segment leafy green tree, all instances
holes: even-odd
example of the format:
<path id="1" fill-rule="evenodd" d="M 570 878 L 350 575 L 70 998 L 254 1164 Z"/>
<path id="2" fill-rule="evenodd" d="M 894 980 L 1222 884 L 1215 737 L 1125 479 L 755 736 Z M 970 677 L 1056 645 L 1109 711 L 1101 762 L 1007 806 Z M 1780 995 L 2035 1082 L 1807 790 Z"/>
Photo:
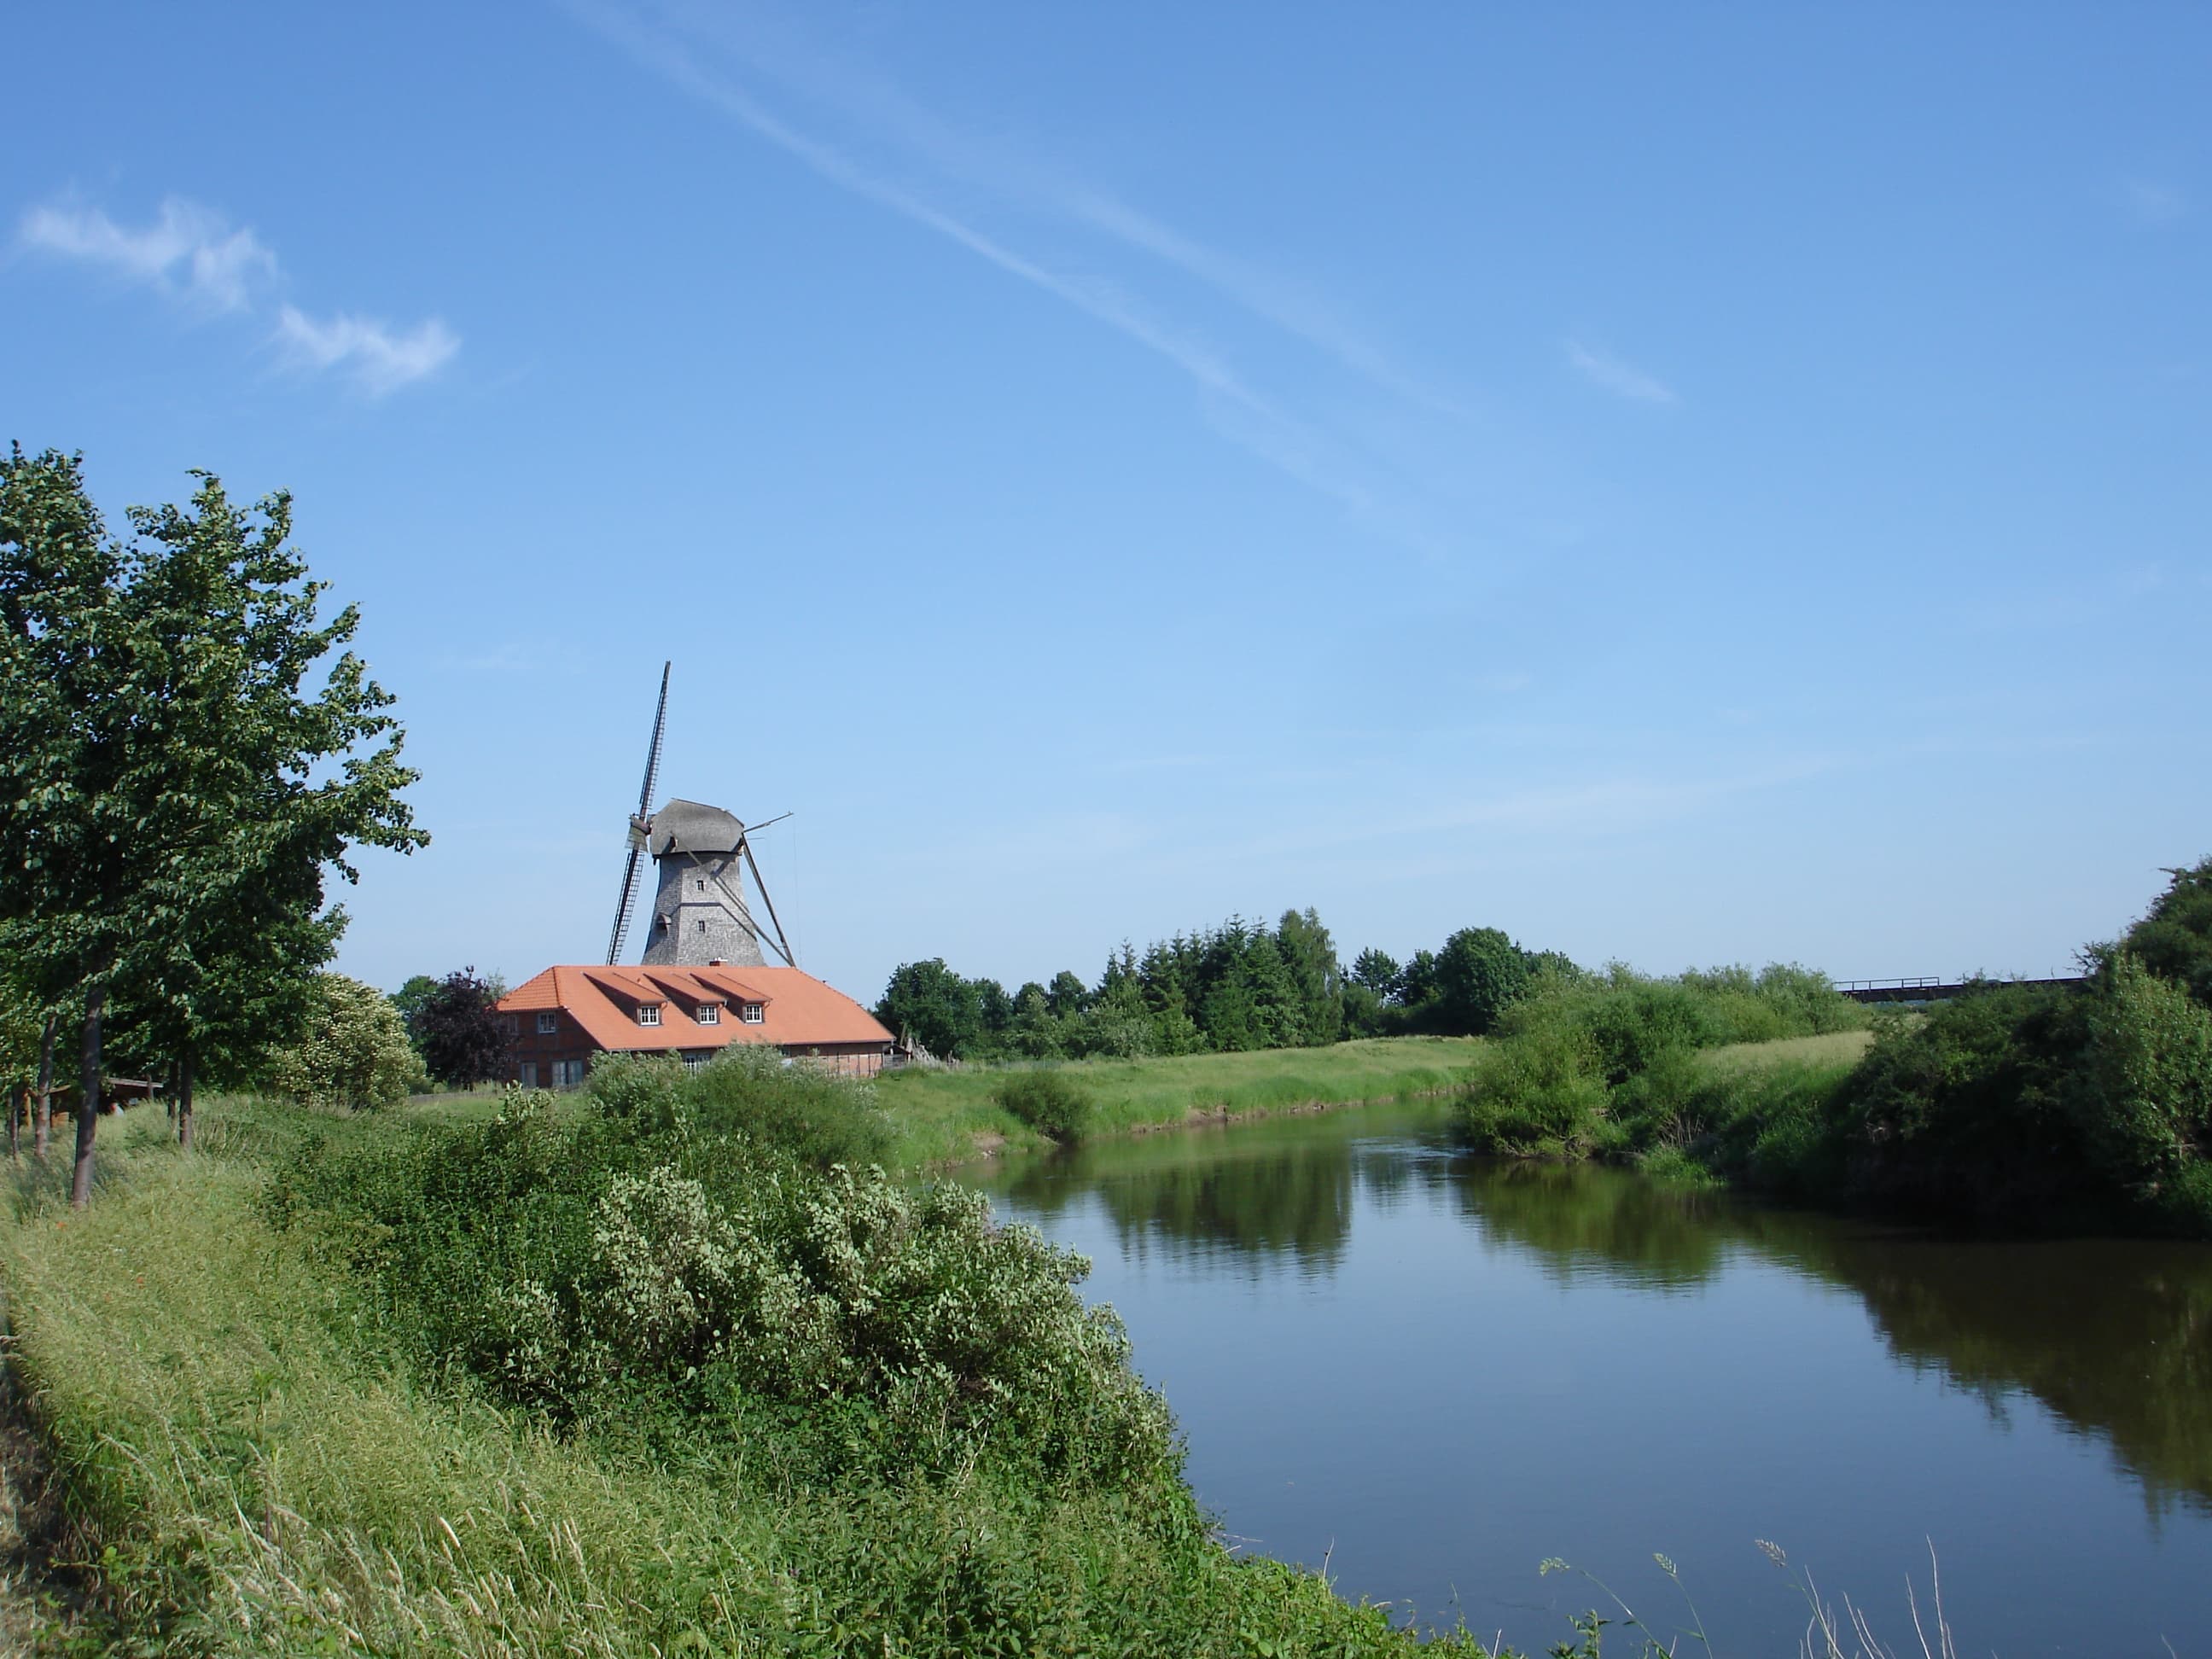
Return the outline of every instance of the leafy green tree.
<path id="1" fill-rule="evenodd" d="M 1331 936 L 1313 908 L 1285 912 L 1273 936 L 1299 1005 L 1297 1040 L 1310 1046 L 1330 1045 L 1342 1039 L 1345 1024 L 1342 971 Z"/>
<path id="2" fill-rule="evenodd" d="M 1025 983 L 1013 999 L 1014 1010 L 1007 1031 L 1008 1048 L 1017 1055 L 1031 1060 L 1050 1060 L 1062 1058 L 1066 1053 L 1066 1035 L 1063 1024 L 1052 1014 L 1044 987 L 1034 981 Z"/>
<path id="3" fill-rule="evenodd" d="M 1354 1039 L 1383 1035 L 1389 1029 L 1390 1012 L 1379 996 L 1366 984 L 1353 981 L 1346 984 L 1341 994 L 1345 1035 Z"/>
<path id="4" fill-rule="evenodd" d="M 2189 867 L 2169 869 L 2169 886 L 2122 939 L 2122 947 L 2136 957 L 2149 972 L 2182 986 L 2199 1004 L 2212 1008 L 2212 857 Z"/>
<path id="5" fill-rule="evenodd" d="M 980 1050 L 996 1047 L 1002 1042 L 1014 1014 L 1012 1000 L 1000 982 L 990 978 L 979 978 L 970 981 L 975 994 L 981 1027 L 978 1040 L 971 1046 Z"/>
<path id="6" fill-rule="evenodd" d="M 315 975 L 319 1005 L 301 1042 L 276 1054 L 270 1073 L 274 1086 L 306 1103 L 362 1109 L 394 1104 L 427 1085 L 428 1079 L 397 1012 L 382 992 L 335 972 Z"/>
<path id="7" fill-rule="evenodd" d="M 498 993 L 489 982 L 477 976 L 471 965 L 438 980 L 421 1005 L 411 1024 L 402 1021 L 430 1077 L 451 1087 L 467 1088 L 479 1082 L 497 1080 L 502 1074 L 510 1054 L 510 1041 L 494 1006 Z"/>
<path id="8" fill-rule="evenodd" d="M 1395 958 L 1379 949 L 1370 947 L 1362 950 L 1353 962 L 1349 977 L 1351 981 L 1370 992 L 1377 1001 L 1389 1002 L 1398 994 L 1401 980 L 1401 970 Z"/>
<path id="9" fill-rule="evenodd" d="M 391 999 L 420 1051 L 421 1038 L 416 1028 L 416 1019 L 422 1007 L 439 986 L 439 979 L 426 974 L 417 974 L 409 977 L 397 992 L 391 994 Z"/>
<path id="10" fill-rule="evenodd" d="M 1133 950 L 1125 945 L 1121 955 L 1109 960 L 1097 992 L 1092 995 L 1086 1008 L 1066 1022 L 1071 1030 L 1070 1048 L 1080 1054 L 1117 1059 L 1141 1058 L 1156 1052 L 1157 1037 L 1152 1016 L 1136 971 Z"/>
<path id="11" fill-rule="evenodd" d="M 1454 1034 L 1485 1035 L 1493 1028 L 1501 1012 L 1527 991 L 1532 975 L 1526 954 L 1501 930 L 1488 927 L 1461 930 L 1449 936 L 1435 961 L 1432 1019 L 1438 1029 Z"/>
<path id="12" fill-rule="evenodd" d="M 2085 1073 L 2073 1096 L 2075 1115 L 2083 1121 L 2091 1154 L 2120 1185 L 2148 1196 L 2193 1164 L 2212 1155 L 2212 1012 L 2193 1000 L 2184 984 L 2155 974 L 2130 951 L 2122 951 L 2100 976 L 2087 1009 L 2089 1041 Z"/>
<path id="13" fill-rule="evenodd" d="M 131 617 L 134 701 L 159 713 L 140 740 L 158 742 L 164 764 L 139 803 L 151 834 L 131 887 L 140 931 L 118 975 L 134 1000 L 154 1010 L 178 1069 L 179 1139 L 190 1143 L 193 1077 L 206 1059 L 236 1078 L 263 1039 L 299 1027 L 312 1013 L 309 975 L 333 954 L 347 919 L 342 908 L 325 905 L 324 870 L 356 880 L 349 854 L 361 844 L 408 853 L 426 842 L 400 793 L 417 775 L 398 762 L 404 738 L 386 693 L 347 647 L 359 628 L 358 609 L 348 606 L 325 624 L 317 615 L 327 584 L 311 580 L 305 561 L 290 544 L 291 499 L 281 491 L 241 510 L 212 474 L 204 472 L 189 505 L 135 509 L 124 611 Z"/>
<path id="14" fill-rule="evenodd" d="M 1435 952 L 1424 949 L 1416 951 L 1401 971 L 1395 1000 L 1400 1006 L 1408 1010 L 1420 1009 L 1437 995 L 1437 959 Z"/>
<path id="15" fill-rule="evenodd" d="M 970 1053 L 986 1035 L 981 1001 L 975 984 L 951 969 L 941 957 L 899 965 L 893 972 L 874 1012 L 888 1029 L 905 1035 L 939 1058 Z"/>
<path id="16" fill-rule="evenodd" d="M 1091 1000 L 1089 989 L 1073 970 L 1063 969 L 1054 975 L 1046 992 L 1048 1006 L 1054 1017 L 1067 1018 L 1081 1013 L 1088 1007 Z"/>
<path id="17" fill-rule="evenodd" d="M 125 849 L 135 830 L 131 795 L 119 787 L 133 763 L 130 735 L 141 710 L 121 683 L 129 656 L 127 623 L 117 614 L 123 562 L 82 484 L 81 459 L 51 451 L 32 458 L 15 445 L 0 465 L 0 922 L 8 951 L 37 1003 L 52 1009 L 82 994 L 85 1030 L 74 1194 L 88 1197 L 101 1072 L 100 1036 L 110 975 L 131 936 L 125 916 Z"/>
<path id="18" fill-rule="evenodd" d="M 89 1197 L 103 1020 L 112 994 L 177 1060 L 180 1137 L 190 1140 L 191 1079 L 204 1054 L 230 1058 L 307 1014 L 307 977 L 332 954 L 345 915 L 322 902 L 325 868 L 356 878 L 347 854 L 361 843 L 409 851 L 424 842 L 399 793 L 416 776 L 398 762 L 402 737 L 386 694 L 348 650 L 360 618 L 350 606 L 325 626 L 316 617 L 322 592 L 289 541 L 290 500 L 279 493 L 241 512 L 204 472 L 189 506 L 132 509 L 133 543 L 111 544 L 83 489 L 79 462 L 52 453 L 28 459 L 17 448 L 0 472 L 0 617 L 5 623 L 0 701 L 0 863 L 11 875 L 1 917 L 31 943 L 38 988 L 49 1005 L 81 994 L 86 1029 L 73 1201 Z"/>
<path id="19" fill-rule="evenodd" d="M 1263 929 L 1253 930 L 1237 926 L 1233 933 L 1233 954 L 1200 1007 L 1200 1021 L 1211 1047 L 1224 1052 L 1299 1045 L 1304 1040 L 1304 1010 L 1297 989 L 1273 937 Z"/>
<path id="20" fill-rule="evenodd" d="M 1179 1000 L 1151 1012 L 1152 1052 L 1160 1055 L 1176 1055 L 1204 1052 L 1207 1045 L 1203 1032 Z"/>
<path id="21" fill-rule="evenodd" d="M 45 1012 L 19 979 L 7 971 L 8 964 L 0 960 L 0 1095 L 9 1115 L 9 1142 L 11 1157 L 18 1151 L 21 1127 L 38 1085 L 42 1039 L 49 1030 Z"/>

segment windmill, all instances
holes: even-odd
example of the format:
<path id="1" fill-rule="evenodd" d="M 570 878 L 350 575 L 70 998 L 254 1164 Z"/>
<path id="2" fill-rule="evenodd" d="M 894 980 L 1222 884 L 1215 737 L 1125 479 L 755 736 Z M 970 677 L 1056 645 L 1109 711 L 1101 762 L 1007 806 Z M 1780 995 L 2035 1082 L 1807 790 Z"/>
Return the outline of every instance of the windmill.
<path id="1" fill-rule="evenodd" d="M 606 962 L 614 966 L 620 959 L 635 899 L 641 857 L 652 856 L 658 877 L 651 934 L 641 958 L 646 964 L 703 964 L 766 965 L 762 946 L 768 944 L 789 964 L 796 963 L 750 845 L 748 827 L 725 809 L 672 798 L 656 812 L 651 811 L 664 735 L 670 664 L 665 664 L 638 808 L 629 821 L 627 859 Z M 773 935 L 759 927 L 744 892 L 744 874 L 749 870 Z"/>

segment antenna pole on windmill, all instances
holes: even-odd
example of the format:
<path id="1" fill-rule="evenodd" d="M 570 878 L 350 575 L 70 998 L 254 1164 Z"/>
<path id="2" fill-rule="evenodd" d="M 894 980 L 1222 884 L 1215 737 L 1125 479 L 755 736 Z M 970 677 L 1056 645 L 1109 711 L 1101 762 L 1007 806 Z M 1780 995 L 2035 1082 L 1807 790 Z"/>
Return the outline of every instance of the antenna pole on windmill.
<path id="1" fill-rule="evenodd" d="M 652 799 L 663 742 L 669 681 L 672 661 L 665 662 L 637 811 L 629 822 L 628 850 L 617 912 L 611 934 L 606 961 L 611 967 L 619 962 L 635 893 L 639 862 L 647 848 Z"/>

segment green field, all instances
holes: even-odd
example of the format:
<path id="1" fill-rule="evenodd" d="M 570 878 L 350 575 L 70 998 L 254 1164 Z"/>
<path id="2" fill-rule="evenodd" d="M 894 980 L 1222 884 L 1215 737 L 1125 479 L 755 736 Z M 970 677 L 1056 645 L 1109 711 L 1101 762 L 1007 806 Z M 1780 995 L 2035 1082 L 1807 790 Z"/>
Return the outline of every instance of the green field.
<path id="1" fill-rule="evenodd" d="M 1440 1093 L 1455 1088 L 1481 1043 L 1474 1038 L 1404 1037 L 1364 1040 L 1318 1048 L 1072 1063 L 1055 1068 L 1085 1091 L 1095 1101 L 1094 1133 L 1133 1133 L 1199 1121 Z M 912 1170 L 942 1167 L 1007 1148 L 1041 1149 L 1045 1140 L 995 1103 L 1010 1069 L 979 1067 L 957 1070 L 906 1070 L 885 1075 L 878 1083 L 879 1100 L 897 1127 L 895 1165 Z"/>

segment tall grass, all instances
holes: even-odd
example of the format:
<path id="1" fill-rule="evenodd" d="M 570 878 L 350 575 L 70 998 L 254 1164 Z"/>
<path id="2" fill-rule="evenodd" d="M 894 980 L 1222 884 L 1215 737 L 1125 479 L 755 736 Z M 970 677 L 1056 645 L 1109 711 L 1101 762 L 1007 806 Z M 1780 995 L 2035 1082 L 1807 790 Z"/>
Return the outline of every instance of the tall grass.
<path id="1" fill-rule="evenodd" d="M 1101 1482 L 1036 1480 L 987 1455 L 919 1479 L 820 1481 L 748 1463 L 779 1431 L 726 1418 L 673 1432 L 657 1390 L 567 1420 L 499 1403 L 461 1362 L 426 1364 L 349 1262 L 365 1242 L 331 1212 L 271 1223 L 270 1170 L 319 1140 L 319 1158 L 404 1159 L 421 1132 L 401 1114 L 353 1121 L 220 1102 L 208 1107 L 201 1149 L 179 1154 L 161 1139 L 159 1121 L 102 1125 L 104 1183 L 88 1211 L 69 1212 L 56 1174 L 23 1173 L 0 1234 L 15 1370 L 68 1487 L 77 1551 L 96 1564 L 102 1648 L 190 1654 L 537 1655 L 1408 1653 L 1413 1641 L 1382 1610 L 1343 1603 L 1314 1575 L 1224 1550 L 1176 1477 Z M 1440 1651 L 1480 1651 L 1455 1637 Z"/>
<path id="2" fill-rule="evenodd" d="M 1263 1115 L 1310 1106 L 1349 1104 L 1442 1093 L 1453 1089 L 1482 1043 L 1474 1038 L 1408 1037 L 1355 1041 L 1325 1047 L 1070 1063 L 1054 1068 L 1094 1102 L 1084 1133 L 1102 1135 L 1177 1125 L 1205 1119 Z M 1013 1067 L 975 1067 L 959 1070 L 902 1070 L 878 1080 L 878 1099 L 894 1122 L 891 1164 L 911 1170 L 942 1167 L 1001 1146 L 1042 1147 L 1047 1139 L 1001 1105 L 998 1097 Z"/>

